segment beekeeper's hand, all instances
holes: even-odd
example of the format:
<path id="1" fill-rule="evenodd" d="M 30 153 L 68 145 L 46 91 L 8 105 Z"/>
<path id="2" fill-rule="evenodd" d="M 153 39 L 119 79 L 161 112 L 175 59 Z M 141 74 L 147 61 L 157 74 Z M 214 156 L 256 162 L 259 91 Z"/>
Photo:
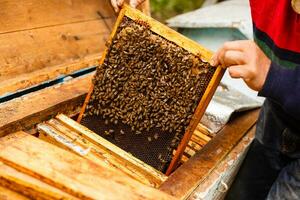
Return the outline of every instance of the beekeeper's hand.
<path id="1" fill-rule="evenodd" d="M 123 4 L 124 4 L 124 0 L 111 0 L 111 3 L 114 8 L 115 12 L 119 12 Z M 139 5 L 145 1 L 146 0 L 130 0 L 129 2 L 130 6 L 134 7 L 135 8 Z"/>
<path id="2" fill-rule="evenodd" d="M 228 68 L 229 73 L 232 78 L 242 78 L 249 87 L 254 90 L 259 91 L 261 90 L 264 84 L 270 67 L 271 61 L 264 53 L 256 44 L 255 42 L 248 40 L 237 41 L 227 42 L 215 53 L 211 60 L 211 64 L 214 66 L 220 65 L 225 68 Z"/>

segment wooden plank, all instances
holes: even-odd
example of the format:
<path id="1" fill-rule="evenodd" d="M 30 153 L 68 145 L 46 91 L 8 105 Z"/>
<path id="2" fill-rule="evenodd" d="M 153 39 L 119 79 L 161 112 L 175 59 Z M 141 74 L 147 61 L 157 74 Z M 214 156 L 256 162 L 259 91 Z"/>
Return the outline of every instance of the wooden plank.
<path id="1" fill-rule="evenodd" d="M 1 17 L 0 22 L 1 25 L 0 30 L 0 34 L 10 32 L 14 32 L 22 30 L 27 30 L 42 27 L 46 27 L 64 24 L 68 24 L 78 22 L 88 21 L 97 19 L 101 19 L 101 16 L 105 18 L 110 18 L 115 16 L 114 12 L 110 4 L 110 0 L 53 0 L 49 1 L 31 0 L 21 0 L 23 1 L 13 0 L 8 1 L 4 0 L 0 0 L 0 6 L 1 8 L 0 13 Z"/>
<path id="2" fill-rule="evenodd" d="M 168 199 L 173 199 L 172 197 L 152 188 L 146 186 L 128 177 L 117 171 L 107 168 L 101 166 L 49 144 L 23 132 L 16 132 L 0 139 L 0 160 L 4 163 L 22 172 L 34 177 L 38 178 L 44 182 L 56 187 L 72 195 L 82 199 Z"/>
<path id="3" fill-rule="evenodd" d="M 81 65 L 71 65 L 75 62 L 94 55 L 97 57 L 89 66 L 97 64 L 99 56 L 104 48 L 104 44 L 110 32 L 115 21 L 116 17 L 109 0 L 75 0 L 71 1 L 67 0 L 40 1 L 36 0 L 26 0 L 21 2 L 16 0 L 8 1 L 0 0 L 1 13 L 0 42 L 0 96 L 9 93 L 35 85 L 47 80 L 52 79 L 62 74 L 67 74 L 85 67 Z M 143 9 L 150 7 L 146 1 Z"/>
<path id="4" fill-rule="evenodd" d="M 0 200 L 7 200 L 11 199 L 16 200 L 28 200 L 30 199 L 26 197 L 15 192 L 4 187 L 0 186 Z"/>
<path id="5" fill-rule="evenodd" d="M 207 142 L 195 135 L 192 135 L 191 140 L 194 141 L 202 147 L 206 145 L 208 142 Z"/>
<path id="6" fill-rule="evenodd" d="M 110 4 L 110 0 L 75 0 L 71 1 L 67 0 L 41 1 L 36 0 L 14 1 L 6 1 L 0 0 L 1 13 L 0 42 L 0 96 L 9 93 L 35 85 L 47 80 L 52 79 L 62 74 L 67 74 L 87 66 L 76 64 L 81 62 L 85 57 L 89 57 L 89 66 L 97 64 L 105 42 L 116 18 L 113 10 Z M 91 60 L 92 56 L 95 60 Z"/>
<path id="7" fill-rule="evenodd" d="M 39 70 L 36 70 L 32 72 L 18 75 L 15 77 L 1 82 L 0 87 L 0 94 L 11 93 L 12 93 L 18 90 L 25 89 L 31 86 L 37 85 L 43 82 L 53 79 L 62 75 L 66 75 L 78 70 L 92 66 L 97 66 L 101 57 L 99 54 L 94 54 L 96 55 L 87 56 L 75 60 L 67 64 L 58 65 L 50 67 L 43 68 Z"/>
<path id="8" fill-rule="evenodd" d="M 210 199 L 219 200 L 224 199 L 225 196 L 242 162 L 246 155 L 249 146 L 254 138 L 255 132 L 256 127 L 254 125 L 241 140 L 230 152 L 206 178 L 203 182 L 201 182 L 198 186 L 193 192 L 188 199 L 191 200 L 212 200 Z"/>
<path id="9" fill-rule="evenodd" d="M 192 140 L 188 142 L 190 143 L 188 145 L 193 149 L 196 151 L 199 151 L 202 147 L 196 142 Z"/>
<path id="10" fill-rule="evenodd" d="M 236 117 L 231 121 L 203 148 L 179 168 L 161 185 L 160 189 L 165 192 L 178 198 L 187 198 L 198 185 L 206 178 L 233 148 L 241 139 L 254 124 L 256 121 L 259 113 L 258 109 L 252 111 L 241 113 L 240 116 Z"/>
<path id="11" fill-rule="evenodd" d="M 82 156 L 87 159 L 107 167 L 111 167 L 123 172 L 138 181 L 142 183 L 153 187 L 157 187 L 161 185 L 161 183 L 168 178 L 162 174 L 154 170 L 154 174 L 146 168 L 144 171 L 144 166 L 140 165 L 136 166 L 136 162 L 131 163 L 124 159 L 120 156 L 116 156 L 110 152 L 107 148 L 96 142 L 92 143 L 84 138 L 83 136 L 85 133 L 75 131 L 71 129 L 66 126 L 60 121 L 55 119 L 51 119 L 45 123 L 39 124 L 37 127 L 41 136 L 38 136 L 44 140 L 70 150 Z"/>
<path id="12" fill-rule="evenodd" d="M 73 79 L 61 84 L 60 84 L 34 92 L 22 97 L 14 99 L 5 103 L 0 104 L 0 137 L 9 133 L 21 130 L 31 129 L 35 125 L 41 122 L 49 119 L 55 116 L 59 113 L 63 113 L 70 114 L 78 111 L 79 107 L 82 105 L 85 96 L 88 90 L 88 87 L 91 83 L 92 74 L 91 74 L 84 77 Z"/>
<path id="13" fill-rule="evenodd" d="M 110 154 L 115 156 L 121 159 L 122 160 L 126 161 L 127 165 L 132 164 L 136 167 L 137 170 L 140 170 L 140 172 L 146 172 L 149 177 L 151 175 L 157 179 L 161 182 L 165 181 L 167 177 L 163 174 L 152 167 L 146 164 L 133 156 L 129 153 L 121 149 L 95 133 L 90 130 L 84 126 L 71 119 L 64 115 L 61 114 L 55 117 L 66 126 L 71 129 L 77 132 L 85 139 L 97 146 L 102 146 L 102 148 L 106 149 Z"/>
<path id="14" fill-rule="evenodd" d="M 210 137 L 197 130 L 195 130 L 193 134 L 198 137 L 202 139 L 206 142 L 208 142 L 212 139 Z"/>
<path id="15" fill-rule="evenodd" d="M 63 131 L 59 130 L 62 128 L 58 127 L 59 128 L 57 131 L 57 127 L 53 127 L 52 125 L 58 126 L 56 125 L 63 126 L 58 122 L 53 122 L 56 121 L 52 119 L 46 123 L 42 123 L 37 125 L 37 128 L 39 132 L 39 138 L 50 143 L 62 148 L 68 150 L 81 156 L 85 156 L 89 155 L 91 148 L 86 142 L 80 142 L 79 139 L 80 135 L 79 135 L 74 132 L 67 130 Z M 101 166 L 102 165 L 104 163 L 100 162 Z"/>
<path id="16" fill-rule="evenodd" d="M 216 134 L 215 133 L 211 133 L 208 129 L 208 128 L 203 125 L 200 123 L 199 123 L 196 129 L 198 131 L 199 131 L 204 134 L 210 137 L 211 138 L 213 138 Z"/>
<path id="17" fill-rule="evenodd" d="M 87 66 L 84 65 L 73 65 L 74 61 L 82 61 L 86 56 L 97 55 L 94 61 L 90 59 L 89 64 L 93 65 L 98 64 L 100 55 L 104 48 L 106 39 L 109 35 L 109 31 L 103 21 L 97 20 L 90 21 L 64 25 L 10 33 L 0 35 L 0 83 L 1 81 L 0 96 L 8 92 L 13 92 L 18 89 L 22 89 L 46 80 L 52 79 L 56 77 L 60 74 L 64 74 L 72 72 Z M 37 80 L 31 80 L 31 75 L 27 75 L 27 73 L 31 73 L 35 71 L 35 76 L 39 75 L 41 77 Z M 10 85 L 17 85 L 15 84 L 21 81 L 20 87 L 9 88 Z M 49 70 L 49 74 L 45 73 Z"/>
<path id="18" fill-rule="evenodd" d="M 0 163 L 0 185 L 8 189 L 10 189 L 29 198 L 34 199 L 58 199 L 56 200 L 63 199 L 77 199 L 77 198 L 66 193 L 41 181 L 37 179 L 25 174 L 20 172 L 13 168 L 8 166 L 1 162 Z M 12 197 L 8 198 L 12 200 Z"/>

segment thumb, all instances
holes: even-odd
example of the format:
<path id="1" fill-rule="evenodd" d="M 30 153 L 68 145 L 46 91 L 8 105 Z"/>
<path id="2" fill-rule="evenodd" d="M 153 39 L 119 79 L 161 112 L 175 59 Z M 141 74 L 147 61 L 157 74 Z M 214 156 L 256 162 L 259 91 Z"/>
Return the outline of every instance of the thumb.
<path id="1" fill-rule="evenodd" d="M 119 8 L 120 7 L 124 4 L 124 0 L 117 0 L 117 4 Z"/>
<path id="2" fill-rule="evenodd" d="M 119 8 L 117 4 L 118 4 L 117 1 L 118 0 L 111 0 L 111 3 L 116 13 L 120 12 L 119 11 Z"/>

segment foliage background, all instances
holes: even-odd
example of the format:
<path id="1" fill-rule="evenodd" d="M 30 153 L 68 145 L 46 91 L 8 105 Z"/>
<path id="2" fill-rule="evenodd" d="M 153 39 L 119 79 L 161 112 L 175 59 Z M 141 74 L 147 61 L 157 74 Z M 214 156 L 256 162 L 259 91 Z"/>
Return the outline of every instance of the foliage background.
<path id="1" fill-rule="evenodd" d="M 203 2 L 203 0 L 150 0 L 151 10 L 152 16 L 156 19 L 157 19 L 163 22 L 167 19 L 176 15 L 193 10 L 200 8 Z"/>

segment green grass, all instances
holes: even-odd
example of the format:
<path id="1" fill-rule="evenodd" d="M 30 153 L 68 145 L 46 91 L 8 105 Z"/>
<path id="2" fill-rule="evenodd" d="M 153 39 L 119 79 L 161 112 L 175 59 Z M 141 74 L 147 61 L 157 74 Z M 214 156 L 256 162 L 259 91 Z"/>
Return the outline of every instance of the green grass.
<path id="1" fill-rule="evenodd" d="M 203 0 L 150 0 L 152 16 L 164 23 L 167 19 L 179 14 L 194 10 L 201 7 Z"/>

